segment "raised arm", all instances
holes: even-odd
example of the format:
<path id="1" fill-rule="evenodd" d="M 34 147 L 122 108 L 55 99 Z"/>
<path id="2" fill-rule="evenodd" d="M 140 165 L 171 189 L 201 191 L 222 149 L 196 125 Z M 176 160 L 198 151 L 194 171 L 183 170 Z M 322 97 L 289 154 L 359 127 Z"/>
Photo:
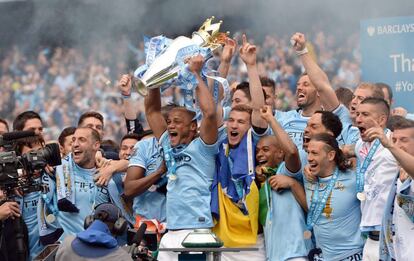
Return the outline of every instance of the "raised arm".
<path id="1" fill-rule="evenodd" d="M 220 64 L 218 70 L 220 78 L 221 77 L 226 78 L 228 74 L 231 64 L 231 60 L 235 52 L 237 46 L 236 41 L 228 37 L 223 48 L 220 58 Z"/>
<path id="2" fill-rule="evenodd" d="M 402 168 L 406 171 L 408 175 L 414 178 L 414 156 L 403 150 L 394 144 L 394 142 L 388 138 L 386 136 L 383 129 L 381 127 L 377 126 L 367 130 L 365 135 L 366 135 L 371 138 L 378 138 L 383 146 L 389 150 L 398 162 Z"/>
<path id="3" fill-rule="evenodd" d="M 285 154 L 285 161 L 286 167 L 289 171 L 294 172 L 298 172 L 301 168 L 301 163 L 299 153 L 297 148 L 289 136 L 276 120 L 273 115 L 270 106 L 263 106 L 261 112 L 261 116 L 270 126 L 273 132 L 276 139 L 276 143 Z"/>
<path id="4" fill-rule="evenodd" d="M 252 126 L 262 128 L 267 128 L 267 123 L 260 117 L 260 109 L 265 105 L 265 101 L 263 91 L 260 80 L 257 68 L 256 60 L 256 56 L 257 50 L 256 46 L 249 43 L 248 44 L 246 35 L 243 35 L 242 40 L 242 45 L 239 51 L 240 57 L 246 65 L 249 81 L 249 87 L 251 98 L 251 102 L 253 111 L 252 116 Z"/>
<path id="5" fill-rule="evenodd" d="M 304 34 L 300 33 L 295 33 L 290 40 L 295 43 L 294 47 L 301 60 L 302 63 L 308 75 L 310 80 L 314 85 L 319 93 L 321 102 L 325 110 L 332 111 L 336 109 L 340 104 L 326 74 L 318 65 L 308 52 L 306 46 L 306 40 Z"/>
<path id="6" fill-rule="evenodd" d="M 207 144 L 212 144 L 216 143 L 218 137 L 217 122 L 216 110 L 214 101 L 212 96 L 202 78 L 200 74 L 201 70 L 203 66 L 204 59 L 200 54 L 191 58 L 188 63 L 189 69 L 195 76 L 198 82 L 198 86 L 196 88 L 196 95 L 200 109 L 202 113 L 202 118 L 200 128 L 200 136 L 203 141 Z"/>
<path id="7" fill-rule="evenodd" d="M 127 74 L 123 74 L 117 84 L 122 96 L 123 100 L 123 106 L 124 116 L 126 121 L 127 129 L 128 133 L 132 132 L 136 133 L 140 135 L 143 133 L 143 129 L 142 125 L 137 117 L 137 106 L 131 98 L 131 76 Z"/>
<path id="8" fill-rule="evenodd" d="M 157 89 L 152 89 L 148 91 L 148 95 L 145 98 L 144 105 L 145 103 L 145 112 L 147 121 L 157 140 L 159 140 L 162 134 L 166 131 L 167 127 L 166 121 L 165 120 L 161 113 L 161 104 L 160 91 L 157 87 Z"/>
<path id="9" fill-rule="evenodd" d="M 236 41 L 230 38 L 227 38 L 220 57 L 220 64 L 218 69 L 219 75 L 220 77 L 225 78 L 227 77 L 231 64 L 231 60 L 234 54 L 237 47 Z M 219 93 L 219 99 L 216 110 L 217 124 L 218 127 L 221 127 L 223 124 L 223 107 L 221 106 L 221 102 L 224 98 L 224 91 L 222 86 L 220 84 Z"/>

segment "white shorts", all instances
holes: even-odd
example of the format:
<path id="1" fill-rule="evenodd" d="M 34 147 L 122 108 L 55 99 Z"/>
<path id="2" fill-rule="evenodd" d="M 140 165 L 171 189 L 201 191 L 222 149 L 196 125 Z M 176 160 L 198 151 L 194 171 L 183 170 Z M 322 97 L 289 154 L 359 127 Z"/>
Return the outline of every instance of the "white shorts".
<path id="1" fill-rule="evenodd" d="M 375 241 L 369 238 L 367 238 L 367 239 L 364 246 L 363 253 L 363 261 L 378 261 L 379 259 L 379 250 L 380 246 L 379 245 L 379 241 Z"/>
<path id="2" fill-rule="evenodd" d="M 262 234 L 258 235 L 256 244 L 251 246 L 245 246 L 247 247 L 258 248 L 258 251 L 252 251 L 232 252 L 224 252 L 223 251 L 221 260 L 224 261 L 265 261 L 266 259 L 265 247 L 264 240 L 264 236 L 265 235 Z"/>
<path id="3" fill-rule="evenodd" d="M 184 248 L 181 244 L 184 239 L 189 233 L 193 231 L 194 230 L 178 230 L 176 231 L 168 231 L 166 234 L 165 233 L 161 239 L 160 243 L 159 248 Z M 160 250 L 158 255 L 157 260 L 162 261 L 174 261 L 178 260 L 178 252 L 161 251 Z"/>

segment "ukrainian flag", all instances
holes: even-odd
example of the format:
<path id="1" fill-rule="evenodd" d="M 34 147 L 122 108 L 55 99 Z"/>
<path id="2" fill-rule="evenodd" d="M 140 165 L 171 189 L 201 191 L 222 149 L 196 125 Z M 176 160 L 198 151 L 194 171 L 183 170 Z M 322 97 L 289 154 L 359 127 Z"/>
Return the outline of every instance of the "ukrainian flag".
<path id="1" fill-rule="evenodd" d="M 250 130 L 243 138 L 238 147 L 230 150 L 226 140 L 222 145 L 216 158 L 217 171 L 215 175 L 212 187 L 212 198 L 211 207 L 215 223 L 213 231 L 224 243 L 225 247 L 238 247 L 252 245 L 256 244 L 257 239 L 259 210 L 259 192 L 254 180 L 255 175 L 253 162 L 255 158 Z"/>

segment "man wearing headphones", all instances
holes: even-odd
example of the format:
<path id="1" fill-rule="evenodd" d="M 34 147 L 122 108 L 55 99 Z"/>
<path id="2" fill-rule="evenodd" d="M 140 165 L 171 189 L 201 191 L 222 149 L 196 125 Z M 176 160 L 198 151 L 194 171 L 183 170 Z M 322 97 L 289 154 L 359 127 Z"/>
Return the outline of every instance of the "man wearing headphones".
<path id="1" fill-rule="evenodd" d="M 117 240 L 115 237 L 123 234 L 127 228 L 127 222 L 122 216 L 120 209 L 111 203 L 102 203 L 96 207 L 93 214 L 86 217 L 84 225 L 86 230 L 78 233 L 75 236 L 69 235 L 65 238 L 58 250 L 56 256 L 56 261 L 87 260 L 118 260 L 116 261 L 132 260 L 131 256 L 124 250 L 118 246 Z"/>

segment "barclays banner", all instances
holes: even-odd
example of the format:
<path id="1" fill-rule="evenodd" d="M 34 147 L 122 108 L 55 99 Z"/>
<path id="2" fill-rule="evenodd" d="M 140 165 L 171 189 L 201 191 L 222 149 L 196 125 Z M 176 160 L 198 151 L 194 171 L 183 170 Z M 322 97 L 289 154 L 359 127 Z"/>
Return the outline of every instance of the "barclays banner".
<path id="1" fill-rule="evenodd" d="M 362 61 L 362 80 L 370 82 L 384 82 L 392 87 L 394 95 L 394 107 L 401 106 L 405 108 L 410 112 L 414 112 L 414 17 L 396 17 L 392 18 L 386 18 L 360 21 L 360 34 Z"/>

